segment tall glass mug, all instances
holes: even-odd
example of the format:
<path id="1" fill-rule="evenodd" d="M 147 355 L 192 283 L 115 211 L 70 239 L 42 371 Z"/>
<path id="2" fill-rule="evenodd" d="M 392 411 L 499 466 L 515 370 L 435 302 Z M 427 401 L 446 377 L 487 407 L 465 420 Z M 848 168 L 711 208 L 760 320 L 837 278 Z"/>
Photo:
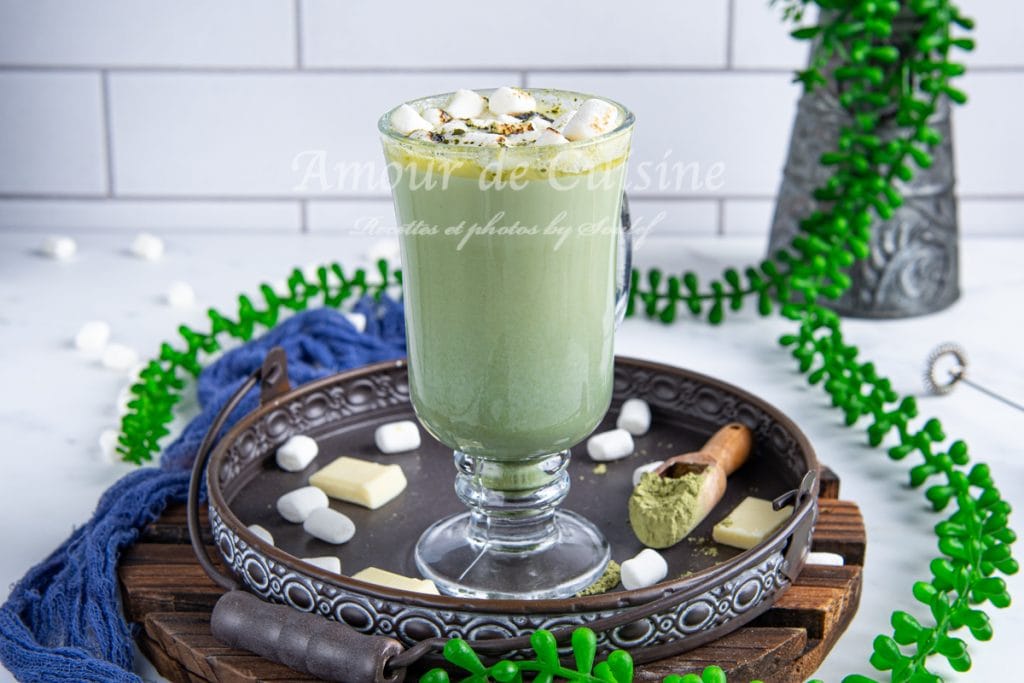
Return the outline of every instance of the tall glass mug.
<path id="1" fill-rule="evenodd" d="M 456 492 L 469 511 L 437 522 L 425 531 L 416 548 L 417 568 L 444 593 L 472 597 L 533 599 L 570 596 L 601 577 L 609 558 L 609 546 L 595 525 L 571 511 L 557 509 L 569 491 L 569 449 L 591 434 L 608 409 L 613 386 L 613 337 L 629 274 L 619 258 L 624 176 L 635 117 L 615 103 L 619 123 L 609 133 L 560 145 L 484 146 L 446 142 L 422 132 L 409 137 L 394 130 L 390 111 L 379 122 L 400 231 L 411 396 L 418 419 L 431 434 L 455 451 Z M 556 112 L 577 107 L 590 96 L 565 91 L 531 90 L 540 111 Z M 417 111 L 445 105 L 448 94 L 409 103 Z"/>

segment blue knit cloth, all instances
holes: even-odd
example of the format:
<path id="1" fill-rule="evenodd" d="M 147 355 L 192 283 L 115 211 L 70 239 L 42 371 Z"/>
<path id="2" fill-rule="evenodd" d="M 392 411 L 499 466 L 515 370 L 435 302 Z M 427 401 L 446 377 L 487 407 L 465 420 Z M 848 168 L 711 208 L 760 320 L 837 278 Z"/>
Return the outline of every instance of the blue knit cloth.
<path id="1" fill-rule="evenodd" d="M 144 468 L 125 476 L 104 493 L 91 520 L 72 534 L 57 550 L 23 577 L 0 610 L 0 662 L 21 681 L 95 682 L 100 683 L 141 681 L 132 671 L 133 656 L 132 629 L 125 621 L 120 608 L 116 569 L 120 552 L 134 542 L 143 527 L 158 518 L 168 504 L 185 501 L 191 466 L 199 445 L 217 413 L 253 370 L 259 367 L 271 346 L 282 346 L 287 353 L 289 377 L 293 386 L 372 362 L 399 358 L 405 356 L 405 328 L 401 305 L 393 301 L 365 299 L 354 308 L 368 318 L 366 331 L 360 334 L 343 315 L 328 308 L 296 314 L 260 338 L 227 353 L 201 374 L 197 388 L 202 411 L 163 453 L 159 468 Z M 253 389 L 227 422 L 229 426 L 256 407 L 258 395 Z"/>

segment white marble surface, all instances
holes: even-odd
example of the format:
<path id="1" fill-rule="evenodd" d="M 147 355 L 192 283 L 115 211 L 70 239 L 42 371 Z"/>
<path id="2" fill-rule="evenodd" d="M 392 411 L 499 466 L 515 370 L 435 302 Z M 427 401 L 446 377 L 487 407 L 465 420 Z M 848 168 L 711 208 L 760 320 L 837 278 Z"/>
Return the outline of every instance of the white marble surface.
<path id="1" fill-rule="evenodd" d="M 0 586 L 9 586 L 89 516 L 101 492 L 131 468 L 104 463 L 96 441 L 102 430 L 116 423 L 115 398 L 127 379 L 74 352 L 69 342 L 82 323 L 93 318 L 110 322 L 114 341 L 128 343 L 146 357 L 183 322 L 201 323 L 203 306 L 227 307 L 238 292 L 254 290 L 258 282 L 283 277 L 292 265 L 331 260 L 353 261 L 367 245 L 333 235 L 176 234 L 167 238 L 167 252 L 161 263 L 142 262 L 127 255 L 130 233 L 78 235 L 79 255 L 70 263 L 51 262 L 32 253 L 42 239 L 36 233 L 0 232 L 0 425 L 7 444 L 0 481 Z M 670 327 L 635 319 L 624 323 L 617 340 L 617 352 L 692 368 L 743 386 L 789 413 L 809 436 L 822 461 L 842 475 L 842 497 L 858 501 L 866 518 L 869 538 L 864 594 L 857 617 L 818 675 L 837 682 L 847 672 L 871 673 L 867 661 L 873 636 L 888 628 L 888 614 L 897 607 L 920 613 L 909 592 L 912 582 L 927 577 L 927 562 L 937 553 L 931 528 L 939 518 L 929 512 L 920 492 L 905 487 L 907 464 L 890 462 L 881 452 L 867 448 L 862 429 L 845 429 L 819 388 L 807 387 L 775 340 L 790 324 L 743 313 L 719 328 L 687 320 Z M 939 342 L 954 340 L 968 348 L 974 379 L 1018 400 L 1024 400 L 1024 377 L 1017 336 L 1024 332 L 1024 311 L 1019 303 L 1024 291 L 1024 241 L 975 239 L 963 244 L 963 299 L 946 312 L 924 318 L 891 322 L 849 321 L 846 335 L 892 379 L 898 391 L 921 394 L 922 359 Z M 1024 415 L 963 386 L 947 397 L 920 399 L 922 414 L 941 417 L 951 435 L 968 440 L 975 458 L 989 462 L 1005 497 L 1019 509 L 1024 503 L 1024 461 L 1019 437 Z M 760 240 L 661 240 L 644 243 L 638 253 L 639 263 L 679 270 L 694 267 L 712 274 L 728 263 L 743 263 L 760 256 Z M 975 665 L 969 676 L 951 674 L 947 680 L 1004 680 L 1017 659 L 1013 647 L 1024 638 L 1024 612 L 1017 606 L 993 614 L 995 641 L 972 647 Z M 175 279 L 190 282 L 198 294 L 199 306 L 185 312 L 162 303 L 162 294 Z M 1024 580 L 1015 576 L 1008 581 L 1017 600 L 1024 594 Z"/>

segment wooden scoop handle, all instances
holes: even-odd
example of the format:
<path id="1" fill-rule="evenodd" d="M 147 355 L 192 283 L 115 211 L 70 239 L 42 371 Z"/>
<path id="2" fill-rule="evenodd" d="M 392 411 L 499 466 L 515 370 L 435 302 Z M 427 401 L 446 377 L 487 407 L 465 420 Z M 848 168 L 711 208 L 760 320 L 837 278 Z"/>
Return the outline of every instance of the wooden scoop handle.
<path id="1" fill-rule="evenodd" d="M 753 438 L 751 430 L 743 424 L 735 422 L 726 425 L 718 430 L 705 444 L 699 452 L 703 456 L 709 457 L 717 462 L 727 476 L 734 472 L 745 463 L 752 449 Z"/>

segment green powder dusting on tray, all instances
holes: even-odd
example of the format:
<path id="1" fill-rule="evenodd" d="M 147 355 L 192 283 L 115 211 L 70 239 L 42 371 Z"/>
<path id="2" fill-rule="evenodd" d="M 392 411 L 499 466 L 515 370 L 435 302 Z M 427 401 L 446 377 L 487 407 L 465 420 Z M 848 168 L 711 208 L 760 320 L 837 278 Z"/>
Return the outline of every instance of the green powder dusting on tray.
<path id="1" fill-rule="evenodd" d="M 679 477 L 662 477 L 652 471 L 644 474 L 629 500 L 629 517 L 634 533 L 641 542 L 652 548 L 665 548 L 675 544 L 701 520 L 697 519 L 697 498 L 706 475 L 702 473 L 688 473 Z"/>
<path id="2" fill-rule="evenodd" d="M 603 575 L 594 583 L 577 593 L 577 597 L 583 597 L 605 593 L 611 590 L 620 583 L 621 575 L 621 568 L 619 564 L 613 560 L 610 560 Z"/>

